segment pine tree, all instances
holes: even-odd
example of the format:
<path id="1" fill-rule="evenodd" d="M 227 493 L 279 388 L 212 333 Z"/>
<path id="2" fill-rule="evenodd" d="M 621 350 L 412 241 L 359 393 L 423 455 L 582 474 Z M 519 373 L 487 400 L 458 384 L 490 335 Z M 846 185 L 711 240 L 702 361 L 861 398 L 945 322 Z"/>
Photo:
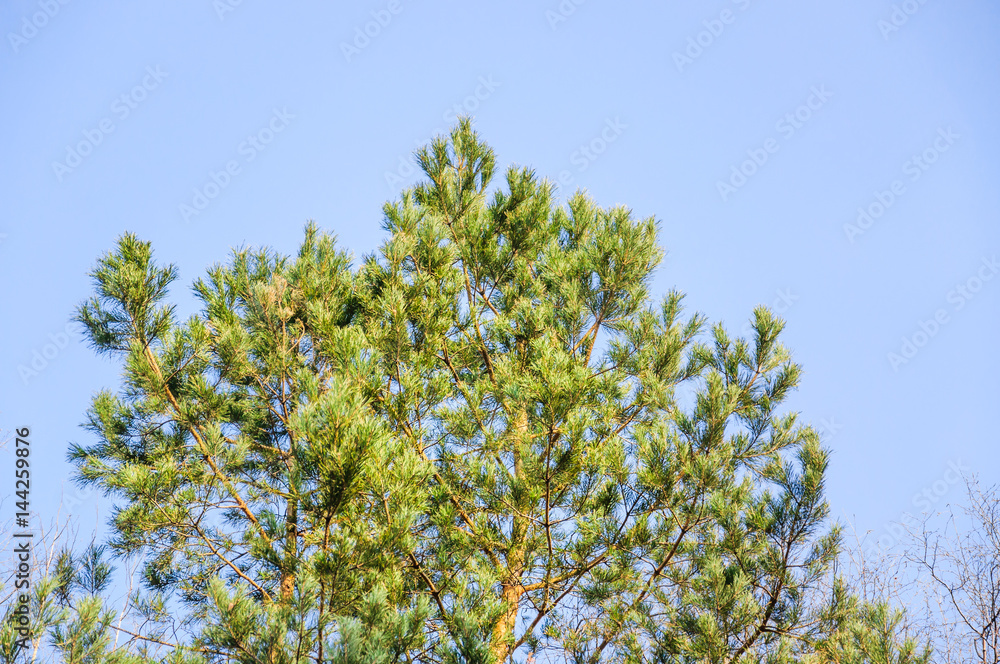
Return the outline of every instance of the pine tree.
<path id="1" fill-rule="evenodd" d="M 77 312 L 95 348 L 122 360 L 122 390 L 95 396 L 87 426 L 98 442 L 70 449 L 80 477 L 116 500 L 111 550 L 140 558 L 150 599 L 179 617 L 178 644 L 210 662 L 506 662 L 530 652 L 580 662 L 923 662 L 911 643 L 898 644 L 890 614 L 858 604 L 841 585 L 824 591 L 840 542 L 823 494 L 828 455 L 815 431 L 779 409 L 801 373 L 778 338 L 784 324 L 765 308 L 755 309 L 750 339 L 736 338 L 697 314 L 684 318 L 681 293 L 653 300 L 649 281 L 662 258 L 656 221 L 622 207 L 602 208 L 580 192 L 559 206 L 552 184 L 514 166 L 494 188 L 495 154 L 464 121 L 417 154 L 427 180 L 384 207 L 385 244 L 356 268 L 331 237 L 310 224 L 297 257 L 244 249 L 194 283 L 201 313 L 179 322 L 166 297 L 178 270 L 155 263 L 150 245 L 127 233 L 93 271 L 96 295 Z M 887 659 L 851 659 L 861 643 L 882 643 Z"/>

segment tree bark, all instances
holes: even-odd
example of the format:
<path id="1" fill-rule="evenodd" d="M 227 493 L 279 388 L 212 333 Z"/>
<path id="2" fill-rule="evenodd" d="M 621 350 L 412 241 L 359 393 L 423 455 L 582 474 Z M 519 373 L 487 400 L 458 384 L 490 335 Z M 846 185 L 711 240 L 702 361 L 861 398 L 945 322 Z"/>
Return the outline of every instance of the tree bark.
<path id="1" fill-rule="evenodd" d="M 504 614 L 494 627 L 491 642 L 491 649 L 498 664 L 507 660 L 510 654 L 509 647 L 512 642 L 521 598 L 525 592 L 521 579 L 524 570 L 525 543 L 527 532 L 527 519 L 523 516 L 528 508 L 523 499 L 516 506 L 516 511 L 512 518 L 510 546 L 505 557 L 507 565 L 507 576 L 501 585 L 501 597 L 505 606 Z M 528 419 L 526 410 L 522 409 L 517 412 L 513 425 L 513 445 L 514 467 L 513 478 L 515 483 L 522 481 L 524 471 L 521 451 L 526 448 L 527 442 Z"/>

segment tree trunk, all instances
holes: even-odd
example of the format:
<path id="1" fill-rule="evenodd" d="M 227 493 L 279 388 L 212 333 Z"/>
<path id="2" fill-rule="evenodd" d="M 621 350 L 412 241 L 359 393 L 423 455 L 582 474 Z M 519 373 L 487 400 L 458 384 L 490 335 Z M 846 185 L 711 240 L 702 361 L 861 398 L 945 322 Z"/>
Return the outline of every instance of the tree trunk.
<path id="1" fill-rule="evenodd" d="M 281 571 L 280 588 L 281 603 L 288 604 L 293 598 L 296 576 L 294 570 L 297 554 L 297 500 L 290 497 L 286 504 L 286 536 L 283 567 Z"/>
<path id="2" fill-rule="evenodd" d="M 507 564 L 507 578 L 501 583 L 502 591 L 501 596 L 505 606 L 504 614 L 494 627 L 491 642 L 491 649 L 498 664 L 505 661 L 509 655 L 509 642 L 513 636 L 519 611 L 520 598 L 525 594 L 521 580 L 524 569 L 525 542 L 527 533 L 527 519 L 522 515 L 528 512 L 528 505 L 518 504 L 516 513 L 512 518 L 511 537 L 510 546 L 505 556 Z M 528 418 L 526 410 L 520 410 L 514 419 L 513 430 L 514 482 L 523 481 L 522 446 L 527 447 Z"/>
<path id="3" fill-rule="evenodd" d="M 515 581 L 502 584 L 502 595 L 505 605 L 505 612 L 494 627 L 492 636 L 491 649 L 498 664 L 505 661 L 509 654 L 508 647 L 508 641 L 513 635 L 517 620 L 520 599 L 524 592 L 519 581 Z"/>

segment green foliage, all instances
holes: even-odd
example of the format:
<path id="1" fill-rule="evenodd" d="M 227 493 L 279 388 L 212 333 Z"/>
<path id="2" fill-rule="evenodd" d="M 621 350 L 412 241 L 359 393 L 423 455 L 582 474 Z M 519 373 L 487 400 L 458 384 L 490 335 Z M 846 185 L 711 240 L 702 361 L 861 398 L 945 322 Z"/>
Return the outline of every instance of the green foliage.
<path id="1" fill-rule="evenodd" d="M 202 664 L 202 658 L 188 655 L 183 648 L 170 648 L 168 654 L 150 649 L 149 642 L 135 642 L 127 638 L 122 639 L 116 630 L 123 617 L 115 609 L 109 608 L 100 595 L 109 589 L 114 568 L 105 558 L 105 547 L 91 544 L 78 557 L 66 548 L 56 558 L 50 574 L 32 579 L 28 614 L 30 618 L 28 647 L 19 647 L 18 641 L 24 635 L 14 632 L 11 619 L 12 607 L 7 607 L 0 632 L 0 663 L 25 664 L 38 661 L 57 661 L 69 664 L 151 664 L 164 661 L 173 664 Z"/>
<path id="2" fill-rule="evenodd" d="M 150 246 L 127 233 L 93 271 L 96 295 L 78 310 L 93 346 L 123 362 L 122 389 L 95 396 L 86 425 L 97 442 L 70 449 L 80 479 L 115 500 L 111 551 L 140 559 L 152 626 L 174 618 L 182 629 L 159 627 L 144 636 L 210 662 L 296 663 L 499 662 L 531 652 L 578 662 L 919 662 L 912 644 L 897 644 L 895 617 L 884 608 L 859 606 L 839 586 L 832 599 L 821 594 L 840 543 L 823 494 L 828 455 L 815 431 L 779 409 L 801 375 L 778 339 L 784 323 L 764 308 L 755 311 L 750 339 L 735 338 L 697 314 L 685 318 L 679 292 L 654 301 L 649 282 L 662 257 L 654 218 L 637 219 L 626 207 L 601 208 L 580 192 L 557 205 L 553 185 L 516 166 L 491 190 L 496 158 L 465 121 L 417 154 L 427 180 L 384 207 L 385 244 L 358 266 L 312 223 L 296 257 L 242 249 L 193 284 L 202 311 L 184 322 L 163 302 L 177 269 L 155 263 Z M 106 661 L 108 615 L 90 594 L 75 603 L 74 618 L 53 632 L 68 661 Z M 107 570 L 84 556 L 80 589 L 100 593 Z"/>

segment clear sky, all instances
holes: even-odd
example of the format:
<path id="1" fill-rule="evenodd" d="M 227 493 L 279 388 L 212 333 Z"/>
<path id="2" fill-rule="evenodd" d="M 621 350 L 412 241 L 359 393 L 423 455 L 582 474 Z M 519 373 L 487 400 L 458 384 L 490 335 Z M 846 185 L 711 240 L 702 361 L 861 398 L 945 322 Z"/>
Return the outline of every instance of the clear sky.
<path id="1" fill-rule="evenodd" d="M 67 443 L 92 441 L 79 425 L 95 391 L 117 386 L 119 366 L 92 353 L 68 318 L 92 289 L 86 272 L 126 229 L 153 243 L 159 261 L 177 263 L 181 277 L 173 292 L 183 315 L 195 311 L 188 284 L 237 245 L 268 245 L 294 252 L 308 218 L 334 233 L 359 258 L 382 242 L 380 205 L 417 180 L 408 160 L 413 149 L 468 111 L 502 164 L 526 164 L 559 183 L 561 197 L 582 186 L 602 205 L 621 204 L 660 220 L 667 257 L 656 277 L 654 291 L 683 290 L 689 306 L 739 331 L 759 303 L 774 306 L 788 322 L 784 339 L 806 371 L 791 406 L 819 428 L 833 453 L 828 492 L 834 515 L 881 535 L 901 516 L 962 495 L 949 468 L 961 465 L 998 482 L 1000 270 L 1000 122 L 1000 6 L 987 0 L 913 0 L 614 2 L 595 0 L 475 2 L 379 0 L 352 3 L 185 0 L 151 3 L 68 0 L 4 0 L 0 5 L 0 201 L 0 348 L 0 430 L 31 426 L 35 455 L 33 503 L 43 519 L 55 517 L 68 484 Z M 85 534 L 109 516 L 108 503 L 91 497 L 62 502 Z M 14 481 L 4 469 L 0 495 L 10 495 Z M 1 468 L 11 468 L 10 451 L 0 453 Z"/>

